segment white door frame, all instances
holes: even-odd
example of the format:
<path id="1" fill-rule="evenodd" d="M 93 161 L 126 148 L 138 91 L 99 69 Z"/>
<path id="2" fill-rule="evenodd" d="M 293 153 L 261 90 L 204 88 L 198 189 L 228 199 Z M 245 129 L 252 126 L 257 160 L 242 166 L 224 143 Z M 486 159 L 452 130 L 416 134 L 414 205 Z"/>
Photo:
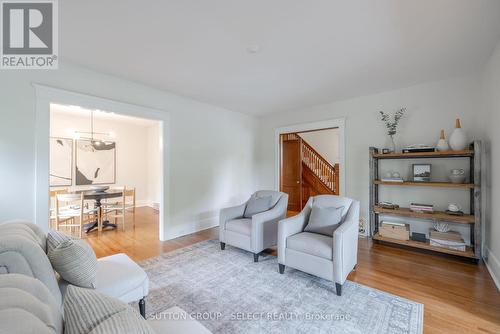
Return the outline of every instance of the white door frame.
<path id="1" fill-rule="evenodd" d="M 298 124 L 276 128 L 275 131 L 275 190 L 279 191 L 280 185 L 280 164 L 281 158 L 280 135 L 282 134 L 300 132 L 332 128 L 339 128 L 339 156 L 340 164 L 339 187 L 339 195 L 345 196 L 345 179 L 346 175 L 345 152 L 345 118 L 338 118 L 315 122 Z"/>
<path id="2" fill-rule="evenodd" d="M 160 129 L 161 157 L 160 176 L 161 190 L 159 213 L 159 240 L 166 240 L 167 231 L 170 219 L 169 208 L 170 196 L 169 192 L 170 176 L 170 112 L 112 100 L 33 83 L 36 92 L 35 137 L 35 183 L 34 192 L 35 223 L 47 232 L 49 225 L 49 158 L 50 116 L 50 104 L 53 103 L 79 106 L 83 108 L 103 110 L 129 116 L 140 117 L 155 120 L 161 123 Z"/>

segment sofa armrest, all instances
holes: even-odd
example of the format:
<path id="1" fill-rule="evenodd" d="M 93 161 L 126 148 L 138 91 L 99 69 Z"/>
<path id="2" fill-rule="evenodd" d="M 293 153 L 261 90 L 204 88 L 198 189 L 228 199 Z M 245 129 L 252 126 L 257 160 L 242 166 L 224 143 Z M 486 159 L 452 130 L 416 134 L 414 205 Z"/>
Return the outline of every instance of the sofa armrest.
<path id="1" fill-rule="evenodd" d="M 302 232 L 307 222 L 306 219 L 308 215 L 305 208 L 301 213 L 295 216 L 279 221 L 278 230 L 278 262 L 281 264 L 286 264 L 285 259 L 286 241 L 288 237 L 298 233 Z"/>
<path id="2" fill-rule="evenodd" d="M 282 219 L 286 217 L 288 202 L 288 194 L 283 194 L 279 200 L 273 208 L 267 211 L 256 214 L 252 216 L 251 227 L 251 246 L 254 252 L 257 253 L 263 250 L 264 248 L 275 245 L 278 231 L 278 222 Z"/>
<path id="3" fill-rule="evenodd" d="M 221 242 L 225 242 L 225 226 L 226 222 L 234 219 L 241 218 L 243 217 L 247 202 L 243 203 L 243 204 L 236 206 L 221 209 L 220 211 L 219 218 L 219 238 Z"/>
<path id="4" fill-rule="evenodd" d="M 358 201 L 354 201 L 351 206 L 344 222 L 334 231 L 333 238 L 333 278 L 336 283 L 343 284 L 349 274 L 357 263 L 358 239 L 359 223 L 359 215 L 360 205 Z"/>
<path id="5" fill-rule="evenodd" d="M 47 256 L 40 246 L 31 239 L 23 236 L 7 235 L 0 237 L 0 273 L 10 273 L 26 275 L 37 279 L 44 283 L 53 295 L 57 303 L 61 306 L 62 300 L 61 295 L 52 266 Z"/>

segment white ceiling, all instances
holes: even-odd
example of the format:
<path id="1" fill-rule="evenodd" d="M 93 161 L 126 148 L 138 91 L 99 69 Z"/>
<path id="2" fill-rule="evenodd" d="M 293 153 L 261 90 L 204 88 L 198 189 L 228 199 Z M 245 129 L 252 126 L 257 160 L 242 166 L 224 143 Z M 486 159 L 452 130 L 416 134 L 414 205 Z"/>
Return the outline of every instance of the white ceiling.
<path id="1" fill-rule="evenodd" d="M 98 110 L 94 110 L 94 120 L 102 121 L 108 124 L 113 124 L 117 122 L 136 126 L 145 127 L 149 127 L 157 125 L 158 121 L 128 116 L 111 112 L 104 111 Z M 81 118 L 88 118 L 90 123 L 91 110 L 76 106 L 56 104 L 51 104 L 50 109 L 51 117 L 58 117 L 59 115 L 66 116 Z"/>
<path id="2" fill-rule="evenodd" d="M 500 37 L 500 0 L 209 0 L 151 0 L 147 1 L 129 0 L 60 0 L 60 51 L 63 61 L 67 61 L 237 111 L 256 114 L 294 109 L 411 85 L 422 82 L 466 74 L 479 69 L 486 61 Z M 261 48 L 258 53 L 248 53 L 248 47 Z"/>

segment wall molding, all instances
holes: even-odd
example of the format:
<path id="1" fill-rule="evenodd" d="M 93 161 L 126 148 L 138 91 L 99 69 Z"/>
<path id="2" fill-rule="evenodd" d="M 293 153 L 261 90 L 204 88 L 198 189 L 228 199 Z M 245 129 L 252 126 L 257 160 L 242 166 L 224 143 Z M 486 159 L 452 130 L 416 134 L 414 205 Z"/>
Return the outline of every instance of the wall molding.
<path id="1" fill-rule="evenodd" d="M 500 262 L 491 251 L 487 246 L 484 246 L 484 250 L 483 259 L 488 270 L 498 290 L 500 290 Z"/>
<path id="2" fill-rule="evenodd" d="M 48 230 L 49 204 L 49 148 L 50 126 L 50 104 L 53 103 L 78 106 L 89 109 L 98 109 L 119 114 L 156 120 L 161 122 L 160 135 L 162 147 L 160 163 L 160 174 L 161 191 L 159 217 L 159 240 L 166 240 L 167 231 L 170 227 L 170 209 L 169 205 L 170 193 L 170 133 L 170 113 L 166 111 L 118 101 L 105 98 L 48 86 L 32 82 L 36 94 L 35 132 L 35 170 L 34 203 L 35 211 L 33 219 L 44 231 Z"/>

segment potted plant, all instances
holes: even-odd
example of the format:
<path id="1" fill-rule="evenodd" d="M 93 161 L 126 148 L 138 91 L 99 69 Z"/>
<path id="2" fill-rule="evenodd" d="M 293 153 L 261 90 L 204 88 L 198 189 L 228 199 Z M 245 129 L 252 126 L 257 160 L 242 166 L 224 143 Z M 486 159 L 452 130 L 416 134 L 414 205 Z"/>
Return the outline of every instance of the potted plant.
<path id="1" fill-rule="evenodd" d="M 402 108 L 397 110 L 395 114 L 391 116 L 387 113 L 380 111 L 381 119 L 384 123 L 387 129 L 388 140 L 385 149 L 388 153 L 392 153 L 396 151 L 396 145 L 395 147 L 394 137 L 397 132 L 397 128 L 400 120 L 406 112 L 406 108 Z"/>

